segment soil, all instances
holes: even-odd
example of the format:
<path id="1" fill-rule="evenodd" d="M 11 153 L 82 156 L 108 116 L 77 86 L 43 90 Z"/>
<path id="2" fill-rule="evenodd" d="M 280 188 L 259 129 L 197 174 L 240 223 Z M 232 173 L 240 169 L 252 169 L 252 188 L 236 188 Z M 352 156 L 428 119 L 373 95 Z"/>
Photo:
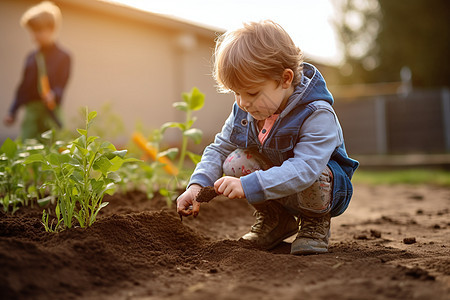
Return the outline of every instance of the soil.
<path id="1" fill-rule="evenodd" d="M 46 233 L 40 223 L 41 211 L 37 208 L 22 208 L 13 216 L 0 213 L 0 299 L 291 299 L 450 299 L 450 189 L 430 186 L 373 186 L 357 185 L 350 207 L 342 216 L 332 219 L 332 235 L 329 254 L 294 256 L 289 254 L 292 237 L 273 250 L 263 251 L 237 239 L 247 231 L 253 222 L 252 209 L 244 200 L 231 200 L 220 197 L 208 204 L 203 204 L 197 219 L 185 218 L 181 223 L 173 207 L 169 209 L 161 198 L 148 200 L 143 193 L 135 192 L 106 198 L 110 203 L 101 213 L 97 222 L 88 229 L 74 228 L 58 233 Z"/>
<path id="2" fill-rule="evenodd" d="M 208 186 L 204 187 L 202 187 L 197 195 L 196 200 L 198 202 L 202 203 L 206 203 L 210 201 L 219 195 L 219 194 L 216 193 L 214 187 Z"/>

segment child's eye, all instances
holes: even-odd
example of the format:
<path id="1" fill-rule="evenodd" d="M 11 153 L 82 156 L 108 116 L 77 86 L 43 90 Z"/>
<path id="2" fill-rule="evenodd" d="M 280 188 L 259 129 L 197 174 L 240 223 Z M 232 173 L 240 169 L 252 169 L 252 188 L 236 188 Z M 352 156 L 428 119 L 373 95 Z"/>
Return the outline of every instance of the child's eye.
<path id="1" fill-rule="evenodd" d="M 248 92 L 246 93 L 250 96 L 255 96 L 259 93 L 258 92 L 252 93 Z"/>

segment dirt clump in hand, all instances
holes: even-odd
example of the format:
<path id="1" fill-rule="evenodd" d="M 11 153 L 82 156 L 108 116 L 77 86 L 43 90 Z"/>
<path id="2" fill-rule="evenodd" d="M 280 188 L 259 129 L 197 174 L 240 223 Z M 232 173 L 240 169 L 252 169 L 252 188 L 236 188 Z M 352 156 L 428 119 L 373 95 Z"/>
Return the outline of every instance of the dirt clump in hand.
<path id="1" fill-rule="evenodd" d="M 196 201 L 202 203 L 206 203 L 210 201 L 214 198 L 219 195 L 219 194 L 215 192 L 214 187 L 208 186 L 204 187 L 199 191 L 199 192 L 196 198 Z"/>

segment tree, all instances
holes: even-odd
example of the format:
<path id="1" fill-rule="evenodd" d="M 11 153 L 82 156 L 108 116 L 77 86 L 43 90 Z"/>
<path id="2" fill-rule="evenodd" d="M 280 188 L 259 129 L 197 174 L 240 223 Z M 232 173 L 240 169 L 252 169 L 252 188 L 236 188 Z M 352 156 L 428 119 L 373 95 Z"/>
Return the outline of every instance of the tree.
<path id="1" fill-rule="evenodd" d="M 333 0 L 338 12 L 335 22 L 343 48 L 345 64 L 342 68 L 342 78 L 341 83 L 361 83 L 399 81 L 401 68 L 406 66 L 411 69 L 413 85 L 417 87 L 450 86 L 450 1 L 438 0 Z"/>

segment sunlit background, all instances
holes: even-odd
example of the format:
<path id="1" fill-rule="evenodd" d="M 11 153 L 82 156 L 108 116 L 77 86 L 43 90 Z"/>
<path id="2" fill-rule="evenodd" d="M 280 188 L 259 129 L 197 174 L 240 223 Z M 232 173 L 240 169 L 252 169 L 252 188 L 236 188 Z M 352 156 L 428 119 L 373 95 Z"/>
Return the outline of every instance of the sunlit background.
<path id="1" fill-rule="evenodd" d="M 331 0 L 292 0 L 280 1 L 258 0 L 242 1 L 236 0 L 222 1 L 214 0 L 210 1 L 198 0 L 185 1 L 181 0 L 159 1 L 127 0 L 110 0 L 114 2 L 131 6 L 148 11 L 169 15 L 200 24 L 221 28 L 226 30 L 241 26 L 243 22 L 270 19 L 275 21 L 283 26 L 291 36 L 296 44 L 300 47 L 311 57 L 318 59 L 323 62 L 334 64 L 339 64 L 343 59 L 333 22 L 336 18 L 336 11 Z M 356 23 L 361 22 L 356 15 L 352 22 Z"/>
<path id="2" fill-rule="evenodd" d="M 205 107 L 197 113 L 196 126 L 203 130 L 204 136 L 201 145 L 190 145 L 198 154 L 220 129 L 233 103 L 233 96 L 217 93 L 211 74 L 212 57 L 216 38 L 227 30 L 240 26 L 244 22 L 271 19 L 282 25 L 306 55 L 306 61 L 318 66 L 335 98 L 335 106 L 344 130 L 348 152 L 361 160 L 364 166 L 395 165 L 450 165 L 450 61 L 450 2 L 418 0 L 404 1 L 374 0 L 349 0 L 221 1 L 183 0 L 161 1 L 125 0 L 54 0 L 63 13 L 63 23 L 58 42 L 72 54 L 73 61 L 71 77 L 65 93 L 63 108 L 66 127 L 72 131 L 79 123 L 78 109 L 86 105 L 104 115 L 104 121 L 99 122 L 100 132 L 122 145 L 127 145 L 132 133 L 137 130 L 150 132 L 165 122 L 183 120 L 183 115 L 172 108 L 172 103 L 180 100 L 181 94 L 196 86 L 206 95 Z M 2 0 L 0 4 L 0 87 L 0 109 L 5 115 L 11 104 L 22 75 L 24 59 L 34 46 L 27 32 L 19 24 L 20 17 L 27 8 L 39 2 L 34 0 Z M 22 111 L 13 127 L 0 126 L 0 141 L 19 136 Z M 170 128 L 163 139 L 167 146 L 179 144 L 179 134 Z"/>

